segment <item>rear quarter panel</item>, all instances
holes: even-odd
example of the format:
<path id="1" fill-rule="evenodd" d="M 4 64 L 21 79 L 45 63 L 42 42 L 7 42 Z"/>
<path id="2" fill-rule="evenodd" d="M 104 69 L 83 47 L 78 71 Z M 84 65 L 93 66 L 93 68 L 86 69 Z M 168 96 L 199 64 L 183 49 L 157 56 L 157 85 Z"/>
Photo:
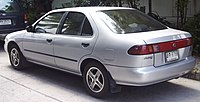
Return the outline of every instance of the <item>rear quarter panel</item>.
<path id="1" fill-rule="evenodd" d="M 92 55 L 99 59 L 103 61 L 104 64 L 112 65 L 116 66 L 135 67 L 139 67 L 153 65 L 153 60 L 151 59 L 144 59 L 147 58 L 152 58 L 153 56 L 153 54 L 147 55 L 128 55 L 127 51 L 133 46 L 136 45 L 143 45 L 146 43 L 141 39 L 136 38 L 138 37 L 133 37 L 127 36 L 124 34 L 117 34 L 113 33 L 101 19 L 95 15 L 92 15 L 92 17 L 94 17 L 99 33 L 99 34 L 94 50 Z"/>

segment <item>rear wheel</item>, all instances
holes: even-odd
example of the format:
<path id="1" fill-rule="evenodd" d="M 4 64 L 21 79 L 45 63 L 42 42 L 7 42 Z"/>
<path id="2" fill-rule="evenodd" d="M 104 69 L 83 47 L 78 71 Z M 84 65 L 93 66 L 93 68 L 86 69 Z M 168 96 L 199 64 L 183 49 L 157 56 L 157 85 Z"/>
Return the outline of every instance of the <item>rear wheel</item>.
<path id="1" fill-rule="evenodd" d="M 103 97 L 107 96 L 110 92 L 109 79 L 108 74 L 105 68 L 101 64 L 93 62 L 94 63 L 91 63 L 87 64 L 84 70 L 83 75 L 84 84 L 88 93 L 93 96 L 96 97 Z"/>
<path id="2" fill-rule="evenodd" d="M 9 50 L 9 54 L 10 62 L 13 68 L 17 70 L 21 70 L 24 69 L 25 64 L 27 63 L 25 58 L 22 54 L 17 45 L 14 44 L 10 46 Z"/>

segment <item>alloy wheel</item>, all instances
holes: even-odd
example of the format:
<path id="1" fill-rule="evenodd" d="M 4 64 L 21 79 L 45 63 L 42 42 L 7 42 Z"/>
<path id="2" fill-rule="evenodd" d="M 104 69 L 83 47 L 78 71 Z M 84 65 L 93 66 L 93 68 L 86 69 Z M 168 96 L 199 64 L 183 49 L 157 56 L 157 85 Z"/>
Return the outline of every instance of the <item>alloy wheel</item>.
<path id="1" fill-rule="evenodd" d="M 91 67 L 87 72 L 86 77 L 86 81 L 88 86 L 92 91 L 96 93 L 101 92 L 104 87 L 104 82 L 105 84 L 104 79 L 104 77 L 102 73 L 99 69 L 95 67 Z"/>
<path id="2" fill-rule="evenodd" d="M 10 55 L 12 64 L 16 67 L 17 66 L 18 66 L 20 62 L 20 58 L 18 50 L 15 48 L 14 47 L 11 51 Z"/>

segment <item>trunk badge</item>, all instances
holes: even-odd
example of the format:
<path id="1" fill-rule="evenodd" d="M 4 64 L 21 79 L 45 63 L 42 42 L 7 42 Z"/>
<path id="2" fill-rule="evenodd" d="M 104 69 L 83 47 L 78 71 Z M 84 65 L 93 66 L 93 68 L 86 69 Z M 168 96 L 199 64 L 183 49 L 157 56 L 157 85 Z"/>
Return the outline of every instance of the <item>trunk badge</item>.
<path id="1" fill-rule="evenodd" d="M 175 47 L 176 47 L 176 43 L 173 43 L 172 46 Z"/>

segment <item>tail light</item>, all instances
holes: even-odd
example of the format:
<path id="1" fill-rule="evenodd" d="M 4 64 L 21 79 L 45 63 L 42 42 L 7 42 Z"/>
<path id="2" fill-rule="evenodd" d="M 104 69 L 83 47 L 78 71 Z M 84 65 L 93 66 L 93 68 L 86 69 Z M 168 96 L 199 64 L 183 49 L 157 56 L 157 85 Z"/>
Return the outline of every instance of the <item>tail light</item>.
<path id="1" fill-rule="evenodd" d="M 24 14 L 24 23 L 27 23 L 28 19 L 27 14 Z"/>
<path id="2" fill-rule="evenodd" d="M 162 52 L 165 52 L 174 50 L 185 47 L 193 45 L 192 44 L 192 38 L 190 37 L 191 38 L 187 38 L 173 41 L 158 43 L 154 44 L 140 45 L 136 45 L 132 47 L 128 50 L 128 54 L 133 55 L 141 55 L 150 54 Z"/>

